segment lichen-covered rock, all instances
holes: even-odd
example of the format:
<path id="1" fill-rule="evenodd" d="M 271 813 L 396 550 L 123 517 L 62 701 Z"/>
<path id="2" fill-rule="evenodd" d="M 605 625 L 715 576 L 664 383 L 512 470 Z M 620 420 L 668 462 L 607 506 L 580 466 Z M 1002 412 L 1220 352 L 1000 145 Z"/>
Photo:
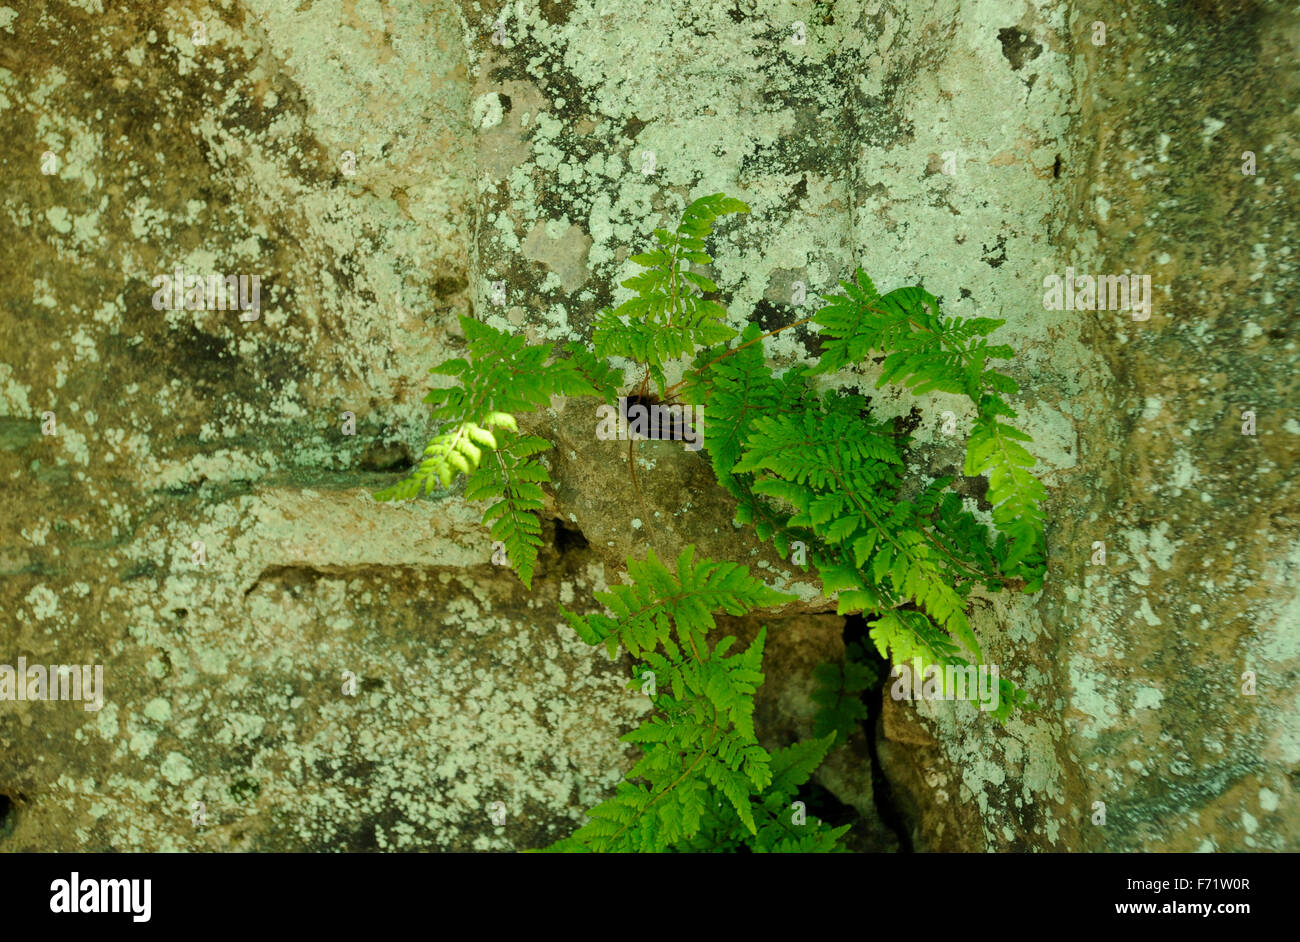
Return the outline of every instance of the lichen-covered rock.
<path id="1" fill-rule="evenodd" d="M 734 325 L 792 326 L 858 264 L 886 288 L 921 281 L 953 315 L 1006 317 L 998 338 L 1016 348 L 1017 407 L 1049 489 L 1049 580 L 1039 596 L 977 598 L 974 623 L 989 656 L 1039 703 L 1000 727 L 961 704 L 884 702 L 877 728 L 831 757 L 819 781 L 860 816 L 866 849 L 896 846 L 872 805 L 889 792 L 917 850 L 1300 850 L 1295 497 L 1296 287 L 1295 11 L 1252 0 L 1159 4 L 912 0 L 612 6 L 577 0 L 520 4 L 237 0 L 196 10 L 166 0 L 0 5 L 0 204 L 20 235 L 3 241 L 0 331 L 0 663 L 103 664 L 106 705 L 0 702 L 0 847 L 7 849 L 505 849 L 539 846 L 565 833 L 614 786 L 632 756 L 616 739 L 647 706 L 612 664 L 564 626 L 559 606 L 583 608 L 631 553 L 672 557 L 685 543 L 744 563 L 798 600 L 772 624 L 760 726 L 773 746 L 808 733 L 810 667 L 843 649 L 815 580 L 737 527 L 702 455 L 670 442 L 638 442 L 635 496 L 624 443 L 597 441 L 591 404 L 572 400 L 527 420 L 553 441 L 546 547 L 531 594 L 492 562 L 492 541 L 456 492 L 405 505 L 377 505 L 368 494 L 409 467 L 427 437 L 427 368 L 458 351 L 460 313 L 547 340 L 588 339 L 594 313 L 621 298 L 631 254 L 696 195 L 726 190 L 753 208 L 718 225 L 713 273 Z M 876 365 L 841 377 L 914 432 L 925 472 L 951 473 L 972 411 L 957 398 L 875 390 Z M 1077 272 L 1152 275 L 1152 314 L 1045 308 L 1044 278 Z M 177 273 L 258 276 L 242 311 L 171 303 L 154 279 Z M 817 354 L 816 336 L 798 325 L 769 341 L 782 365 Z"/>
<path id="2" fill-rule="evenodd" d="M 368 494 L 408 466 L 427 429 L 423 378 L 468 304 L 467 200 L 473 189 L 469 91 L 459 17 L 447 6 L 248 3 L 201 10 L 166 3 L 0 8 L 0 109 L 5 213 L 31 235 L 7 240 L 0 341 L 0 463 L 8 508 L 0 518 L 0 663 L 102 664 L 106 703 L 96 712 L 65 702 L 0 702 L 0 792 L 9 798 L 5 849 L 502 849 L 537 846 L 567 833 L 618 778 L 631 756 L 616 736 L 644 709 L 621 675 L 565 627 L 557 606 L 604 584 L 602 566 L 550 564 L 552 578 L 531 595 L 491 562 L 492 548 L 473 509 L 456 500 L 380 506 Z M 158 310 L 154 277 L 182 273 L 257 276 L 260 290 L 249 310 Z"/>
<path id="3" fill-rule="evenodd" d="M 1015 663 L 1042 708 L 998 730 L 976 722 L 965 707 L 940 704 L 886 708 L 880 759 L 908 805 L 917 848 L 1188 851 L 1295 850 L 1300 846 L 1296 693 L 1300 624 L 1293 581 L 1297 543 L 1294 529 L 1297 371 L 1293 312 L 1300 297 L 1292 256 L 1296 240 L 1294 124 L 1295 54 L 1300 25 L 1294 11 L 1267 3 L 1115 4 L 1100 2 L 1016 23 L 1045 49 L 1032 65 L 1062 61 L 1073 75 L 1069 129 L 1062 135 L 1048 236 L 1052 259 L 1034 274 L 1090 273 L 1150 275 L 1155 290 L 1152 311 L 1083 310 L 1051 323 L 1048 345 L 1029 348 L 1054 364 L 1023 385 L 1079 433 L 1064 475 L 1050 475 L 1049 580 L 1032 613 L 997 605 L 984 624 L 1002 638 L 996 656 L 1005 669 Z M 1060 345 L 1070 336 L 1096 355 L 1082 360 Z"/>

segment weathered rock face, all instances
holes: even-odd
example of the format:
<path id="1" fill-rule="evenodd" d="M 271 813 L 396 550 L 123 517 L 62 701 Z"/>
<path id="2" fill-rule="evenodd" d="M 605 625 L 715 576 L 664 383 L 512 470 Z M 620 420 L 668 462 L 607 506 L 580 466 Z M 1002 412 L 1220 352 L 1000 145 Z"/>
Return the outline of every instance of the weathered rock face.
<path id="1" fill-rule="evenodd" d="M 1107 47 L 1079 44 L 1079 134 L 1090 173 L 1076 192 L 1075 255 L 1097 271 L 1150 273 L 1157 288 L 1150 322 L 1117 321 L 1101 312 L 1084 321 L 1089 344 L 1103 356 L 1112 379 L 1104 390 L 1105 421 L 1088 422 L 1086 438 L 1096 476 L 1061 525 L 1061 575 L 1044 603 L 1044 621 L 1072 628 L 1058 633 L 1057 659 L 1067 667 L 1067 760 L 1088 800 L 1107 803 L 1106 827 L 1084 826 L 1077 842 L 1086 847 L 1186 850 L 1296 849 L 1300 844 L 1300 727 L 1295 682 L 1300 662 L 1300 615 L 1294 583 L 1300 542 L 1296 528 L 1297 350 L 1294 317 L 1300 297 L 1294 253 L 1297 239 L 1296 61 L 1300 16 L 1278 4 L 1204 3 L 1177 8 L 1085 7 L 1078 20 L 1115 22 Z M 1094 540 L 1108 544 L 1106 566 L 1087 566 Z"/>
<path id="2" fill-rule="evenodd" d="M 1070 128 L 1060 141 L 1062 198 L 1048 231 L 1056 274 L 1068 263 L 1081 273 L 1151 275 L 1155 296 L 1149 319 L 1110 310 L 1075 312 L 1045 348 L 1055 374 L 1034 375 L 1025 392 L 1056 403 L 1078 432 L 1078 466 L 1052 482 L 1051 576 L 1033 611 L 996 609 L 989 625 L 1015 646 L 999 650 L 1003 664 L 1021 661 L 1044 709 L 997 731 L 943 709 L 885 709 L 881 761 L 913 818 L 918 846 L 936 849 L 1240 850 L 1300 847 L 1295 677 L 1300 646 L 1300 616 L 1291 577 L 1296 559 L 1294 456 L 1300 427 L 1289 412 L 1295 397 L 1295 199 L 1283 182 L 1295 178 L 1294 61 L 1300 18 L 1272 4 L 1192 4 L 1189 8 L 1082 3 L 1049 31 L 1033 31 L 1046 48 L 1066 55 L 1074 80 Z M 1102 360 L 1077 360 L 1055 346 L 1063 328 Z"/>
<path id="3" fill-rule="evenodd" d="M 529 422 L 552 439 L 553 517 L 532 593 L 496 566 L 476 509 L 452 493 L 394 507 L 370 499 L 423 448 L 428 367 L 457 351 L 460 313 L 543 340 L 583 339 L 650 234 L 699 194 L 726 190 L 754 208 L 718 226 L 714 272 L 735 324 L 791 325 L 859 264 L 885 288 L 922 281 L 951 314 L 1006 317 L 1022 418 L 1049 489 L 1049 581 L 1037 597 L 978 599 L 974 621 L 988 654 L 1040 704 L 1000 728 L 962 705 L 885 701 L 876 727 L 831 758 L 819 781 L 859 816 L 859 848 L 899 847 L 872 801 L 888 793 L 903 845 L 925 850 L 1300 849 L 1297 569 L 1295 367 L 1295 69 L 1300 17 L 1278 5 L 943 2 L 662 4 L 633 12 L 585 1 L 495 4 L 232 1 L 201 14 L 165 1 L 111 9 L 89 0 L 32 11 L 0 6 L 0 198 L 13 232 L 0 242 L 0 467 L 7 507 L 0 519 L 0 663 L 103 664 L 106 704 L 0 702 L 0 849 L 507 849 L 538 846 L 564 834 L 616 783 L 632 756 L 616 739 L 646 708 L 621 665 L 586 647 L 561 619 L 648 547 L 738 559 L 800 601 L 783 613 L 730 626 L 742 636 L 769 625 L 768 675 L 758 721 L 772 745 L 809 732 L 811 667 L 844 649 L 814 582 L 738 528 L 702 457 L 669 442 L 637 443 L 637 501 L 622 444 L 597 441 L 589 404 L 566 401 Z M 1044 279 L 1067 269 L 1095 275 L 1151 275 L 1152 312 L 1044 309 Z M 944 410 L 970 423 L 961 400 L 876 391 L 870 363 L 852 377 L 882 414 L 915 422 L 930 474 L 954 466 L 961 449 L 941 431 Z M 258 275 L 256 310 L 156 309 L 155 275 Z M 769 347 L 783 364 L 816 353 L 815 337 L 796 327 Z"/>

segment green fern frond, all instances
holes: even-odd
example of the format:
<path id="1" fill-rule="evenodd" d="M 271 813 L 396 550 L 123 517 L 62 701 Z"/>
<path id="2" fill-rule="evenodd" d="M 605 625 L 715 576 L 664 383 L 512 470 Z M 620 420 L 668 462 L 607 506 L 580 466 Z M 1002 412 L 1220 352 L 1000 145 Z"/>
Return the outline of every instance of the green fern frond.
<path id="1" fill-rule="evenodd" d="M 800 366 L 790 370 L 778 380 L 766 364 L 761 344 L 757 342 L 761 335 L 761 327 L 750 323 L 743 333 L 737 346 L 731 350 L 713 345 L 698 354 L 684 384 L 683 395 L 688 403 L 706 407 L 709 415 L 707 449 L 717 479 L 738 499 L 744 500 L 744 494 L 734 478 L 734 469 L 743 452 L 756 420 L 799 409 L 806 372 Z"/>
<path id="2" fill-rule="evenodd" d="M 650 552 L 644 561 L 628 560 L 631 583 L 597 595 L 611 613 L 582 616 L 564 612 L 581 637 L 591 644 L 606 642 L 612 655 L 620 642 L 642 659 L 656 682 L 655 713 L 623 738 L 643 751 L 614 796 L 591 811 L 590 820 L 570 838 L 553 846 L 552 850 L 647 851 L 696 849 L 701 840 L 710 848 L 753 843 L 753 849 L 833 849 L 844 829 L 800 828 L 772 833 L 775 810 L 803 783 L 831 745 L 832 737 L 780 753 L 777 765 L 757 741 L 753 725 L 754 696 L 763 679 L 761 665 L 766 629 L 740 654 L 728 654 L 736 638 L 727 636 L 710 648 L 707 637 L 717 610 L 736 615 L 789 600 L 750 576 L 744 566 L 695 559 L 693 546 L 681 553 L 673 574 Z M 651 675 L 641 670 L 636 683 Z"/>
<path id="3" fill-rule="evenodd" d="M 959 655 L 959 650 L 949 637 L 924 612 L 902 609 L 895 609 L 883 613 L 876 619 L 869 632 L 871 640 L 881 655 L 895 664 L 905 664 L 919 658 L 924 665 L 948 663 Z"/>
<path id="4" fill-rule="evenodd" d="M 1040 481 L 1029 471 L 1036 459 L 1020 444 L 1031 437 L 998 419 L 1017 415 L 1001 396 L 1019 391 L 1014 379 L 988 366 L 988 360 L 1011 358 L 1013 351 L 1005 345 L 990 345 L 985 338 L 1005 322 L 997 318 L 942 318 L 937 298 L 918 287 L 899 288 L 881 297 L 861 268 L 856 271 L 854 284 L 840 282 L 846 294 L 831 296 L 815 318 L 827 343 L 817 371 L 826 372 L 862 361 L 872 351 L 886 352 L 877 386 L 896 381 L 918 394 L 935 391 L 965 395 L 977 406 L 977 415 L 967 449 L 963 473 L 969 476 L 988 474 L 990 482 L 988 500 L 994 505 L 993 522 L 1005 540 L 999 563 L 1003 575 L 1024 580 L 1029 593 L 1041 588 L 1045 567 L 1042 503 L 1047 495 Z"/>
<path id="5" fill-rule="evenodd" d="M 747 204 L 719 193 L 699 198 L 687 206 L 674 232 L 656 228 L 654 235 L 661 246 L 651 251 L 631 256 L 631 260 L 647 270 L 620 283 L 637 294 L 612 309 L 604 309 L 595 317 L 592 343 L 595 353 L 601 357 L 624 357 L 646 365 L 663 394 L 666 382 L 662 370 L 664 363 L 693 353 L 699 347 L 722 343 L 734 337 L 736 332 L 725 324 L 726 308 L 702 295 L 718 290 L 713 280 L 688 270 L 686 264 L 709 264 L 713 259 L 703 250 L 714 221 L 721 215 L 749 211 Z"/>
<path id="6" fill-rule="evenodd" d="M 666 693 L 657 698 L 658 712 L 622 738 L 641 747 L 642 753 L 613 797 L 590 811 L 590 820 L 556 850 L 575 849 L 575 844 L 587 850 L 651 852 L 665 850 L 697 835 L 710 802 L 724 798 L 750 833 L 757 831 L 750 803 L 751 795 L 766 788 L 772 780 L 769 755 L 755 739 L 752 727 L 753 693 L 762 682 L 761 659 L 766 632 L 762 631 L 746 651 L 727 659 L 718 651 L 735 639 L 726 639 L 713 650 L 697 645 L 680 666 L 680 682 L 686 699 L 677 699 Z"/>
<path id="7" fill-rule="evenodd" d="M 564 395 L 593 395 L 608 404 L 613 404 L 618 395 L 622 380 L 621 372 L 613 368 L 606 362 L 579 344 L 571 342 L 563 347 L 567 357 L 566 362 L 569 374 L 557 383 L 560 393 Z"/>
<path id="8" fill-rule="evenodd" d="M 540 521 L 537 514 L 544 506 L 544 494 L 539 484 L 551 481 L 546 467 L 530 457 L 552 447 L 549 442 L 537 436 L 519 436 L 510 439 L 501 447 L 494 450 L 493 458 L 483 463 L 469 478 L 464 495 L 467 500 L 494 500 L 482 516 L 481 523 L 490 526 L 491 537 L 504 545 L 507 557 L 523 583 L 530 589 L 539 549 L 542 544 Z"/>
<path id="9" fill-rule="evenodd" d="M 628 559 L 628 572 L 633 581 L 595 594 L 595 598 L 605 604 L 613 615 L 593 614 L 581 616 L 564 609 L 564 615 L 583 640 L 590 644 L 605 643 L 612 658 L 622 643 L 635 658 L 673 639 L 686 652 L 702 644 L 704 635 L 715 626 L 712 612 L 719 610 L 735 615 L 791 601 L 794 597 L 775 592 L 750 575 L 746 566 L 728 562 L 694 561 L 694 546 L 687 546 L 678 557 L 676 576 L 668 570 L 651 550 L 644 561 Z"/>
<path id="10" fill-rule="evenodd" d="M 894 605 L 910 602 L 920 605 L 978 656 L 979 646 L 967 623 L 962 596 L 954 587 L 947 563 L 919 525 L 913 504 L 896 499 L 902 457 L 895 446 L 874 427 L 856 418 L 811 407 L 801 415 L 756 419 L 746 452 L 733 471 L 765 474 L 754 481 L 753 490 L 793 508 L 789 526 L 810 528 L 823 545 L 852 547 L 856 566 L 871 577 L 870 598 Z"/>
<path id="11" fill-rule="evenodd" d="M 794 803 L 800 787 L 807 783 L 834 743 L 833 735 L 800 742 L 771 754 L 772 782 L 762 792 L 751 795 L 748 816 L 743 818 L 729 801 L 716 799 L 706 803 L 699 833 L 671 849 L 686 852 L 735 852 L 743 849 L 755 853 L 814 853 L 845 852 L 839 840 L 849 829 L 848 825 L 833 828 L 813 817 L 801 820 Z M 746 820 L 754 821 L 754 830 L 749 830 Z"/>
<path id="12" fill-rule="evenodd" d="M 988 473 L 990 485 L 985 498 L 993 505 L 993 521 L 1010 546 L 1002 552 L 1001 567 L 1004 574 L 1022 577 L 1027 581 L 1026 591 L 1036 591 L 1042 584 L 1044 565 L 1043 531 L 1044 515 L 1041 505 L 1046 496 L 1044 485 L 1028 470 L 1036 460 L 1019 442 L 1031 440 L 1028 435 L 999 420 L 998 415 L 1014 417 L 1015 413 L 994 395 L 986 395 L 969 440 L 965 463 L 966 475 Z"/>

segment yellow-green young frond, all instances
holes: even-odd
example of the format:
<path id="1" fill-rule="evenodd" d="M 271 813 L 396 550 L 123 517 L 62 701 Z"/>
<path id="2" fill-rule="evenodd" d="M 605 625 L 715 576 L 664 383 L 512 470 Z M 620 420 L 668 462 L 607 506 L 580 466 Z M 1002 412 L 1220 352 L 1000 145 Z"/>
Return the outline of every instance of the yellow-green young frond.
<path id="1" fill-rule="evenodd" d="M 466 338 L 468 358 L 454 357 L 431 369 L 431 373 L 455 378 L 458 385 L 434 389 L 425 398 L 442 427 L 425 448 L 424 458 L 408 478 L 373 495 L 379 500 L 411 499 L 440 486 L 449 489 L 458 476 L 474 474 L 483 457 L 482 449 L 496 450 L 494 429 L 518 431 L 514 413 L 531 412 L 549 405 L 552 395 L 591 396 L 612 401 L 616 391 L 615 371 L 575 345 L 565 346 L 565 357 L 556 358 L 553 344 L 528 345 L 524 339 L 465 317 L 459 319 Z"/>
<path id="2" fill-rule="evenodd" d="M 424 458 L 409 477 L 388 488 L 375 493 L 374 497 L 381 501 L 415 498 L 423 492 L 431 492 L 437 487 L 449 488 L 457 476 L 473 472 L 482 457 L 481 443 L 491 438 L 491 433 L 475 423 L 462 422 L 434 437 L 426 447 Z"/>

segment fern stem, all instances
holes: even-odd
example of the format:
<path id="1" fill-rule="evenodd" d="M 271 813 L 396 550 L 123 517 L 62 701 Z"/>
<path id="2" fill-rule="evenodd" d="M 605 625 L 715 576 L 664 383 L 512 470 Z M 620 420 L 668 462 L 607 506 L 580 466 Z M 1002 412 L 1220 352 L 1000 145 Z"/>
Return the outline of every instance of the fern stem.
<path id="1" fill-rule="evenodd" d="M 949 549 L 938 537 L 933 531 L 923 526 L 920 530 L 930 543 L 942 552 L 953 564 L 975 580 L 982 580 L 986 578 L 986 574 L 971 568 L 952 554 Z"/>
<path id="2" fill-rule="evenodd" d="M 735 354 L 748 347 L 780 332 L 810 322 L 815 315 L 807 317 L 767 332 L 726 351 L 708 362 L 693 373 L 700 376 L 712 365 Z M 680 387 L 686 384 L 688 380 L 684 378 L 666 390 L 666 396 L 674 392 Z"/>
<path id="3" fill-rule="evenodd" d="M 765 338 L 772 337 L 784 330 L 788 330 L 792 327 L 796 327 L 811 321 L 816 314 L 810 316 L 786 325 L 775 330 L 768 330 L 766 334 L 760 334 L 752 340 L 747 340 L 739 346 L 723 352 L 694 372 L 697 377 L 720 360 L 724 360 L 728 357 L 760 342 Z M 686 379 L 680 379 L 667 388 L 666 395 L 676 392 L 678 387 L 686 385 Z"/>

